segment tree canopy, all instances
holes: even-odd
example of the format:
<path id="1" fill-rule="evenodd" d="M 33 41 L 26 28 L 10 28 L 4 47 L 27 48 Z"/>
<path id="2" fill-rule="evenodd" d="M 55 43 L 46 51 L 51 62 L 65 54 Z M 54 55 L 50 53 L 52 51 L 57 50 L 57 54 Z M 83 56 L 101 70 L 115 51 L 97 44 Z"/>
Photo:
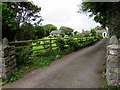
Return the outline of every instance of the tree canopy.
<path id="1" fill-rule="evenodd" d="M 47 24 L 43 26 L 45 31 L 46 31 L 46 35 L 44 36 L 49 36 L 51 31 L 57 30 L 57 27 L 51 24 Z"/>
<path id="2" fill-rule="evenodd" d="M 97 26 L 93 29 L 98 30 L 103 30 L 104 28 L 100 26 Z"/>
<path id="3" fill-rule="evenodd" d="M 17 39 L 17 36 L 16 36 L 18 32 L 21 32 L 19 31 L 23 32 L 20 27 L 22 26 L 20 25 L 23 25 L 27 23 L 30 23 L 32 22 L 32 24 L 37 25 L 39 25 L 42 20 L 42 18 L 40 14 L 41 8 L 35 5 L 31 2 L 4 2 L 6 3 L 0 3 L 1 4 L 2 4 L 2 34 L 3 32 L 2 36 L 4 39 L 4 37 L 8 38 L 9 42 L 10 41 Z M 32 26 L 30 24 L 28 25 Z M 19 38 L 21 38 L 20 36 Z"/>
<path id="4" fill-rule="evenodd" d="M 61 26 L 59 30 L 61 30 L 62 33 L 65 33 L 65 35 L 69 35 L 69 36 L 73 34 L 71 33 L 75 30 L 69 27 Z"/>
<path id="5" fill-rule="evenodd" d="M 85 0 L 82 4 L 82 10 L 83 12 L 87 12 L 87 13 L 91 12 L 92 13 L 88 16 L 92 17 L 93 16 L 95 21 L 100 23 L 103 27 L 108 27 L 109 31 L 111 35 L 116 35 L 119 39 L 120 37 L 120 29 L 119 31 L 120 27 L 120 17 L 119 19 L 120 11 L 120 2 L 85 2 Z"/>
<path id="6" fill-rule="evenodd" d="M 43 26 L 35 26 L 36 34 L 36 36 L 40 39 L 44 37 L 45 37 L 46 33 L 46 32 Z"/>
<path id="7" fill-rule="evenodd" d="M 25 40 L 32 40 L 37 39 L 37 36 L 35 35 L 36 33 L 36 31 L 33 25 L 29 23 L 24 23 L 26 24 L 22 24 L 19 28 L 19 30 L 17 30 L 17 32 L 14 38 L 16 40 L 20 40 L 18 41 Z"/>

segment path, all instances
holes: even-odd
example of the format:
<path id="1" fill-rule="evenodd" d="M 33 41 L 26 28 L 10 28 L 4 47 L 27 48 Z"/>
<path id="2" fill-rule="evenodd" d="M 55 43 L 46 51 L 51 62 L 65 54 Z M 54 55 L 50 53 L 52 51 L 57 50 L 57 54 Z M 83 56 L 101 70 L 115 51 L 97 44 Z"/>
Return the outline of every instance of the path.
<path id="1" fill-rule="evenodd" d="M 98 42 L 94 45 L 90 46 L 68 55 L 64 57 L 59 60 L 55 61 L 55 63 L 54 63 L 48 67 L 41 70 L 40 68 L 32 71 L 33 72 L 28 73 L 25 77 L 7 85 L 4 87 L 19 88 L 97 88 L 101 87 L 100 73 L 99 73 L 105 58 L 105 51 L 106 47 L 107 39 L 102 39 L 102 40 Z"/>

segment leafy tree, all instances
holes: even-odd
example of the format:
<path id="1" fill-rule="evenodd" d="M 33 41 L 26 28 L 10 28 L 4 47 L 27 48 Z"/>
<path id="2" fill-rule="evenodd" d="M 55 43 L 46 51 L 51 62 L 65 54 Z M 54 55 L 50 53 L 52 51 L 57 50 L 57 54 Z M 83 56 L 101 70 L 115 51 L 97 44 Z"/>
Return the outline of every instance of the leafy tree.
<path id="1" fill-rule="evenodd" d="M 36 36 L 40 39 L 44 37 L 45 37 L 46 32 L 45 31 L 43 26 L 35 26 L 36 34 Z"/>
<path id="2" fill-rule="evenodd" d="M 119 31 L 120 27 L 120 17 L 119 19 L 120 11 L 120 2 L 85 2 L 85 0 L 82 4 L 82 11 L 84 12 L 88 12 L 86 13 L 91 12 L 92 12 L 90 16 L 90 17 L 94 16 L 94 20 L 97 22 L 98 22 L 104 27 L 108 27 L 110 34 L 113 35 L 115 34 L 119 39 L 120 37 L 120 29 Z"/>
<path id="3" fill-rule="evenodd" d="M 13 40 L 15 33 L 14 31 L 17 29 L 17 24 L 16 26 L 17 20 L 14 19 L 15 15 L 16 15 L 15 11 L 14 11 L 5 3 L 0 3 L 2 6 L 2 38 L 6 37 L 7 38 L 11 41 L 12 40 Z"/>
<path id="4" fill-rule="evenodd" d="M 31 23 L 31 22 L 36 25 L 37 24 L 39 24 L 42 20 L 42 18 L 40 14 L 41 8 L 36 5 L 35 5 L 31 2 L 14 2 L 16 3 L 10 2 L 5 3 L 15 12 L 16 12 L 16 16 L 17 17 L 13 18 L 18 20 L 18 24 Z"/>
<path id="5" fill-rule="evenodd" d="M 31 22 L 36 25 L 37 25 L 38 23 L 39 25 L 42 20 L 42 18 L 40 14 L 41 8 L 40 8 L 32 3 L 33 2 L 4 2 L 6 3 L 2 3 L 2 22 L 3 38 L 6 37 L 7 37 L 9 41 L 15 40 L 19 38 L 16 38 L 16 34 L 20 33 L 20 27 L 22 24 L 31 23 Z M 22 30 L 21 34 L 23 32 Z M 20 38 L 22 38 L 21 36 Z"/>
<path id="6" fill-rule="evenodd" d="M 96 32 L 93 28 L 90 33 L 91 33 L 91 36 L 96 36 Z"/>
<path id="7" fill-rule="evenodd" d="M 44 36 L 49 36 L 51 31 L 57 30 L 57 27 L 51 24 L 47 24 L 43 26 L 46 32 L 46 35 Z"/>
<path id="8" fill-rule="evenodd" d="M 93 29 L 98 30 L 103 30 L 104 28 L 100 26 L 97 26 Z"/>
<path id="9" fill-rule="evenodd" d="M 84 34 L 80 33 L 78 34 L 75 36 L 74 37 L 76 38 L 80 38 L 84 36 L 82 35 Z"/>
<path id="10" fill-rule="evenodd" d="M 60 33 L 60 34 L 63 38 L 65 35 L 65 33 Z"/>
<path id="11" fill-rule="evenodd" d="M 62 33 L 65 33 L 65 35 L 69 35 L 69 36 L 73 34 L 71 33 L 75 30 L 69 27 L 61 26 L 59 30 L 61 30 Z"/>
<path id="12" fill-rule="evenodd" d="M 75 37 L 78 33 L 76 30 L 74 33 L 74 35 Z"/>
<path id="13" fill-rule="evenodd" d="M 36 35 L 36 31 L 33 25 L 29 23 L 26 23 L 22 25 L 19 29 L 19 31 L 16 31 L 19 33 L 16 33 L 15 38 L 17 40 L 32 40 L 30 39 L 34 40 L 32 39 L 37 39 L 37 36 L 34 35 Z"/>
<path id="14" fill-rule="evenodd" d="M 90 36 L 89 33 L 85 33 L 84 36 L 85 37 L 89 37 Z"/>

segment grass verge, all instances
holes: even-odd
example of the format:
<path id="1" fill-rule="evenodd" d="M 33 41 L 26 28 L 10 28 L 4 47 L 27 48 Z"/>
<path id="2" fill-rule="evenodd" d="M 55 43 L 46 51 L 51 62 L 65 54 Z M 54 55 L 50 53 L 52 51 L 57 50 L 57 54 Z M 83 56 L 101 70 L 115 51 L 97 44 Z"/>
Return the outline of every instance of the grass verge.
<path id="1" fill-rule="evenodd" d="M 14 74 L 8 81 L 8 82 L 12 82 L 21 78 L 23 78 L 26 73 L 29 72 L 34 69 L 37 68 L 48 66 L 55 60 L 56 60 L 69 53 L 73 51 L 70 49 L 64 49 L 63 51 L 57 50 L 49 50 L 45 53 L 40 53 L 40 55 L 35 56 L 37 55 L 33 56 L 36 57 L 31 59 L 34 59 L 29 62 L 30 63 L 32 64 L 27 64 L 23 66 L 19 66 L 19 68 Z"/>

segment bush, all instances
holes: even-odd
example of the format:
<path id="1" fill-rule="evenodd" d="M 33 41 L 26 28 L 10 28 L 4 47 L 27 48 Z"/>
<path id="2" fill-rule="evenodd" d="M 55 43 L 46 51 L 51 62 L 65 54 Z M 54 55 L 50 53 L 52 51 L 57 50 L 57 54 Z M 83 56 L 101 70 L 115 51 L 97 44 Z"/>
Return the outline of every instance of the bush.
<path id="1" fill-rule="evenodd" d="M 45 48 L 49 48 L 50 46 L 49 47 L 50 43 L 47 41 L 43 41 L 44 43 L 43 47 Z"/>
<path id="2" fill-rule="evenodd" d="M 56 43 L 60 50 L 63 50 L 65 48 L 65 44 L 66 44 L 63 38 L 58 37 L 56 41 Z"/>
<path id="3" fill-rule="evenodd" d="M 78 42 L 76 42 L 78 41 L 73 38 L 71 37 L 67 39 L 66 42 L 70 47 L 75 49 L 76 51 L 79 47 L 80 49 L 80 46 Z"/>
<path id="4" fill-rule="evenodd" d="M 48 36 L 48 38 L 53 38 L 53 36 Z"/>
<path id="5" fill-rule="evenodd" d="M 18 65 L 31 64 L 33 59 L 35 56 L 30 53 L 31 48 L 19 48 L 21 49 L 16 49 L 17 57 L 17 63 Z"/>

